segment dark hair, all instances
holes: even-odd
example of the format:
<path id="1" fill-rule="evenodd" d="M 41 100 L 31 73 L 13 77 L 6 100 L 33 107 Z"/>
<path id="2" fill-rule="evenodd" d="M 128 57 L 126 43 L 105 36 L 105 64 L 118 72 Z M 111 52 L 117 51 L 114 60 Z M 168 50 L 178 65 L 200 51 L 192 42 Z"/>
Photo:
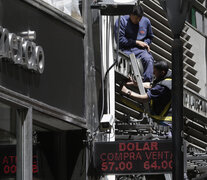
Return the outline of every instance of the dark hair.
<path id="1" fill-rule="evenodd" d="M 158 61 L 154 63 L 154 68 L 155 68 L 160 71 L 165 71 L 165 73 L 167 73 L 169 68 L 168 65 L 165 61 Z"/>
<path id="2" fill-rule="evenodd" d="M 135 6 L 134 6 L 132 11 L 131 14 L 134 15 L 139 16 L 137 17 L 142 17 L 144 13 L 143 8 L 141 5 L 137 5 Z"/>

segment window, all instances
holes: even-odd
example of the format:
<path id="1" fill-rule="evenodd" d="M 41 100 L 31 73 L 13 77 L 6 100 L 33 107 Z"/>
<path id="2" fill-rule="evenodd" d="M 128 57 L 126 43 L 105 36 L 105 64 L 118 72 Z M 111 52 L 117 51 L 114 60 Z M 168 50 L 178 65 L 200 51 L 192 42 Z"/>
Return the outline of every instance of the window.
<path id="1" fill-rule="evenodd" d="M 195 8 L 192 8 L 189 15 L 188 20 L 191 25 L 192 23 L 192 27 L 193 26 L 198 29 L 198 30 L 206 35 L 207 35 L 207 17 L 204 15 L 199 11 Z"/>
<path id="2" fill-rule="evenodd" d="M 31 176 L 29 170 L 32 169 L 30 157 L 30 152 L 32 148 L 30 148 L 30 144 L 28 143 L 30 134 L 28 132 L 29 128 L 31 124 L 31 116 L 28 116 L 28 109 L 24 107 L 19 106 L 9 102 L 6 103 L 0 102 L 0 180 L 23 180 L 30 179 L 27 177 Z M 24 178 L 23 176 L 24 173 Z"/>
<path id="3" fill-rule="evenodd" d="M 203 32 L 203 17 L 201 13 L 197 11 L 195 13 L 196 21 L 196 25 L 197 29 L 201 32 Z"/>
<path id="4" fill-rule="evenodd" d="M 81 22 L 82 22 L 81 12 L 82 7 L 81 7 L 82 5 L 81 0 L 42 0 L 45 2 L 60 10 L 66 14 L 71 16 L 77 20 Z"/>
<path id="5" fill-rule="evenodd" d="M 204 17 L 204 34 L 207 35 L 207 17 Z"/>
<path id="6" fill-rule="evenodd" d="M 191 23 L 195 28 L 196 26 L 196 15 L 195 14 L 196 10 L 193 8 L 192 7 L 191 14 Z"/>
<path id="7" fill-rule="evenodd" d="M 16 135 L 16 122 L 15 111 L 9 106 L 0 102 L 0 115 L 1 113 L 0 120 L 0 179 L 5 180 L 15 180 L 16 178 L 16 142 L 17 144 Z"/>

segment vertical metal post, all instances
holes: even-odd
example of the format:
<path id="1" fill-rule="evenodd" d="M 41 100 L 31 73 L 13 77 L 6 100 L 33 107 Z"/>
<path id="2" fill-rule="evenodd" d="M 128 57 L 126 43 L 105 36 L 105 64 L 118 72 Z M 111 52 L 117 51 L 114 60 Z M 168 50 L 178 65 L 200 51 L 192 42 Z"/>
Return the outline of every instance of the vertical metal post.
<path id="1" fill-rule="evenodd" d="M 183 180 L 184 178 L 184 174 L 183 147 L 183 44 L 179 37 L 174 39 L 172 51 L 172 112 L 173 110 L 172 117 L 173 119 L 172 124 L 172 130 L 173 138 L 172 136 L 173 142 L 173 160 L 174 164 L 173 173 L 173 180 Z"/>
<path id="2" fill-rule="evenodd" d="M 183 180 L 184 178 L 183 145 L 183 44 L 180 38 L 187 14 L 190 9 L 192 4 L 192 0 L 164 0 L 165 1 L 160 1 L 166 11 L 168 20 L 174 39 L 172 50 L 172 112 L 173 110 L 172 117 L 172 128 L 173 138 L 172 136 L 173 142 L 173 180 Z"/>
<path id="3" fill-rule="evenodd" d="M 185 140 L 183 140 L 183 145 L 184 149 L 183 147 L 184 159 L 184 179 L 187 179 L 187 141 Z"/>
<path id="4" fill-rule="evenodd" d="M 23 154 L 24 152 L 24 174 L 24 180 L 32 180 L 33 173 L 32 172 L 33 156 L 33 152 L 32 135 L 32 130 L 33 132 L 32 123 L 32 109 L 31 107 L 27 110 L 25 119 L 23 125 L 24 136 L 23 134 L 24 142 L 24 146 L 23 144 L 24 149 Z"/>
<path id="5" fill-rule="evenodd" d="M 22 109 L 18 110 L 17 113 L 17 180 L 32 180 L 32 165 L 33 157 L 32 148 L 33 150 L 32 143 L 32 108 L 27 109 L 29 110 Z"/>
<path id="6" fill-rule="evenodd" d="M 90 5 L 92 1 L 93 0 L 83 0 L 82 3 L 82 15 L 84 24 L 86 25 L 84 39 L 84 54 L 85 84 L 85 117 L 87 121 L 87 133 L 86 131 L 87 140 L 90 141 L 91 139 L 91 135 L 94 135 L 94 131 L 96 133 L 98 125 L 99 125 L 98 110 L 97 90 L 96 86 L 97 86 L 96 72 L 95 51 L 100 47 L 94 47 L 94 40 L 93 42 L 94 38 L 96 42 L 99 41 L 98 35 L 94 35 L 94 29 L 92 30 L 93 26 L 99 25 L 101 23 L 96 19 L 99 17 L 97 11 L 96 13 L 91 11 L 90 9 Z M 91 174 L 90 167 L 92 161 L 93 151 L 93 150 L 90 145 L 85 147 L 86 159 L 86 180 L 93 179 L 94 179 L 93 175 Z"/>
<path id="7" fill-rule="evenodd" d="M 118 62 L 119 48 L 119 40 L 120 28 L 120 24 L 121 16 L 118 16 L 118 28 L 117 37 L 117 41 L 116 45 L 117 43 L 116 52 L 116 60 L 118 64 Z"/>
<path id="8" fill-rule="evenodd" d="M 205 38 L 205 46 L 206 52 L 205 50 L 206 63 L 206 70 L 207 68 L 207 38 Z M 206 81 L 205 87 L 205 93 L 206 91 L 205 96 L 206 98 L 207 96 L 207 83 Z M 206 79 L 207 81 L 207 72 L 206 74 Z M 206 3 L 207 4 L 207 0 Z M 207 7 L 207 5 L 205 6 Z"/>
<path id="9" fill-rule="evenodd" d="M 23 140 L 22 136 L 23 132 L 22 121 L 22 113 L 17 110 L 16 115 L 17 116 L 16 123 L 17 140 L 16 152 L 17 156 L 17 163 L 16 161 L 17 167 L 17 172 L 16 174 L 17 180 L 21 180 L 23 179 L 23 175 L 22 171 L 23 167 L 23 152 L 22 154 L 23 150 Z"/>
<path id="10" fill-rule="evenodd" d="M 106 16 L 106 24 L 105 29 L 102 29 L 103 33 L 105 30 L 106 35 L 105 38 L 107 39 L 103 39 L 103 46 L 105 46 L 106 50 L 106 54 L 104 55 L 102 56 L 106 58 L 106 65 L 107 69 L 106 70 L 114 63 L 114 59 L 113 52 L 114 52 L 113 45 L 113 24 L 112 17 L 108 16 Z M 107 112 L 115 117 L 115 75 L 113 70 L 111 70 L 108 75 L 107 82 Z M 111 133 L 109 134 L 107 134 L 107 141 L 115 141 L 115 124 L 113 124 L 113 126 L 111 128 Z M 104 177 L 104 180 L 115 180 L 115 175 L 108 175 Z"/>

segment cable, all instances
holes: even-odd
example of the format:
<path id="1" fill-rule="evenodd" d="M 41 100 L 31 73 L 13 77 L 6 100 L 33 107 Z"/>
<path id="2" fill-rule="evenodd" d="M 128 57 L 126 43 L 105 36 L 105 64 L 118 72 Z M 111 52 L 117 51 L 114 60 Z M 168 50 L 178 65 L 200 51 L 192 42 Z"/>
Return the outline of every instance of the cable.
<path id="1" fill-rule="evenodd" d="M 104 89 L 107 76 L 109 72 L 118 62 L 118 58 L 119 44 L 119 40 L 120 24 L 120 15 L 118 18 L 118 26 L 117 39 L 117 43 L 116 54 L 116 58 L 114 62 L 107 70 L 103 79 L 102 84 L 102 98 L 103 96 L 102 101 L 102 108 L 100 116 L 100 120 L 102 119 L 104 111 L 104 107 L 105 103 L 104 105 L 105 102 Z"/>
<path id="2" fill-rule="evenodd" d="M 109 72 L 118 62 L 118 58 L 119 44 L 119 40 L 120 24 L 120 17 L 119 15 L 118 21 L 118 25 L 117 40 L 116 56 L 116 58 L 114 62 L 107 70 L 104 76 L 104 78 L 102 78 L 102 104 L 101 109 L 100 120 L 100 122 L 103 116 L 105 103 L 105 94 L 104 89 L 105 91 L 105 85 L 107 77 L 107 76 Z M 97 132 L 100 126 L 100 123 L 94 131 L 93 130 L 92 139 L 91 138 L 92 142 L 95 138 L 97 134 Z"/>

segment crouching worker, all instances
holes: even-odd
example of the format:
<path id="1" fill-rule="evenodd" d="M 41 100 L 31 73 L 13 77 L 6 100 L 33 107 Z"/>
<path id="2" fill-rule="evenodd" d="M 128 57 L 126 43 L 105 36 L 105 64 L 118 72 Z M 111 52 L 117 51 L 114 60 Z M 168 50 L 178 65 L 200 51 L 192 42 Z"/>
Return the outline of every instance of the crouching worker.
<path id="1" fill-rule="evenodd" d="M 143 83 L 144 86 L 147 90 L 146 94 L 142 95 L 132 91 L 125 86 L 122 87 L 121 91 L 124 93 L 140 102 L 149 102 L 150 106 L 150 116 L 153 120 L 153 121 L 165 126 L 169 126 L 171 127 L 172 118 L 171 97 L 172 82 L 171 71 L 168 70 L 168 66 L 166 62 L 162 61 L 161 61 L 154 63 L 153 73 L 155 77 L 155 79 L 152 83 L 148 83 L 148 82 Z M 132 82 L 128 82 L 127 85 L 133 85 L 136 83 Z"/>
<path id="2" fill-rule="evenodd" d="M 143 81 L 146 82 L 151 82 L 153 77 L 153 66 L 154 60 L 150 51 L 150 44 L 152 43 L 153 35 L 151 24 L 150 20 L 147 17 L 143 16 L 144 12 L 142 6 L 139 5 L 134 7 L 132 12 L 128 15 L 124 16 L 121 16 L 120 21 L 120 29 L 118 28 L 119 22 L 118 20 L 116 21 L 115 26 L 115 37 L 117 42 L 117 36 L 119 31 L 119 46 L 122 51 L 126 54 L 129 55 L 134 52 L 136 58 L 141 60 L 144 70 L 143 77 Z"/>

